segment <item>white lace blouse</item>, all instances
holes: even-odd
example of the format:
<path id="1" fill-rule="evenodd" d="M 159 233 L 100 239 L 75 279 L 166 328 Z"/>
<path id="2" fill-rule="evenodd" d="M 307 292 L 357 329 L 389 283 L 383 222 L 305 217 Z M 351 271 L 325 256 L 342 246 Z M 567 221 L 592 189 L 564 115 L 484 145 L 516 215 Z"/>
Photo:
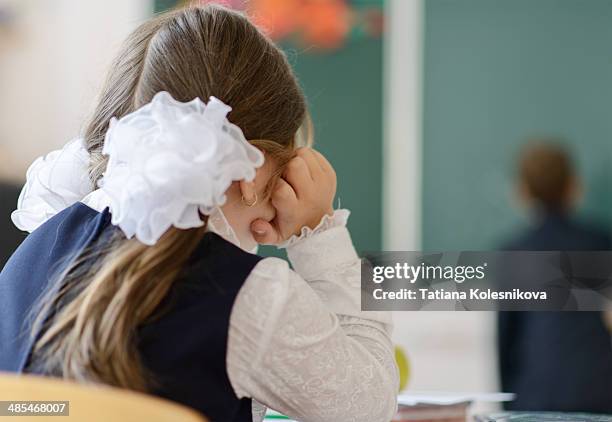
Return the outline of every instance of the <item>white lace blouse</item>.
<path id="1" fill-rule="evenodd" d="M 245 282 L 238 295 L 231 314 L 226 362 L 230 381 L 238 397 L 254 398 L 253 421 L 262 421 L 267 406 L 300 421 L 339 421 L 389 422 L 395 413 L 398 378 L 391 340 L 391 320 L 389 312 L 364 312 L 360 310 L 360 260 L 354 248 L 346 226 L 349 210 L 336 210 L 331 218 L 325 217 L 314 230 L 304 228 L 300 236 L 293 236 L 284 246 L 294 270 L 283 259 L 267 257 L 258 263 Z M 240 245 L 221 213 L 210 219 L 210 228 L 233 243 Z"/>

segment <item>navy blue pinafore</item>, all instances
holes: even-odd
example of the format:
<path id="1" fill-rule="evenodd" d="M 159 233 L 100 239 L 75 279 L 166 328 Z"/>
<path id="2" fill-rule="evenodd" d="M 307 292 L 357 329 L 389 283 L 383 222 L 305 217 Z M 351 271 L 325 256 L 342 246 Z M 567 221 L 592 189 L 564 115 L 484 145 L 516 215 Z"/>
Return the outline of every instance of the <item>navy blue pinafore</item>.
<path id="1" fill-rule="evenodd" d="M 246 252 L 210 231 L 204 237 L 190 257 L 181 275 L 164 301 L 164 311 L 159 318 L 140 327 L 138 333 L 138 347 L 143 365 L 157 380 L 152 394 L 178 402 L 198 410 L 212 421 L 251 421 L 251 399 L 237 399 L 231 386 L 226 369 L 226 358 L 229 320 L 233 304 L 240 288 L 261 257 Z M 29 235 L 11 257 L 0 274 L 0 371 L 23 372 L 37 372 L 29 367 L 32 345 L 30 311 L 45 289 L 58 289 L 57 275 L 86 248 L 93 247 L 117 228 L 110 223 L 111 217 L 108 209 L 98 212 L 82 203 L 78 202 L 48 220 Z"/>

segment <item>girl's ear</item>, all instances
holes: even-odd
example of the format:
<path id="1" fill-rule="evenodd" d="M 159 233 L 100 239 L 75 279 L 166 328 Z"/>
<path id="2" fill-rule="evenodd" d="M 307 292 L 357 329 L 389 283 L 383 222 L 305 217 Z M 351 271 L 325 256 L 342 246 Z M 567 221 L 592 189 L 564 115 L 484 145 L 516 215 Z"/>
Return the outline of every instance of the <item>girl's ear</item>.
<path id="1" fill-rule="evenodd" d="M 256 190 L 256 186 L 254 181 L 239 180 L 240 192 L 245 201 L 249 203 L 255 200 L 257 191 Z"/>

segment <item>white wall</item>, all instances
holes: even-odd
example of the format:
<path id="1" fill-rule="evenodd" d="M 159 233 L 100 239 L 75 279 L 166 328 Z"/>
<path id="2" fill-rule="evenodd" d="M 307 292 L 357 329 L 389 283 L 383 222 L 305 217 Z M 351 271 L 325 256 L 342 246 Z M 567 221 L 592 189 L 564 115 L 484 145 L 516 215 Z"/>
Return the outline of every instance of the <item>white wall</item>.
<path id="1" fill-rule="evenodd" d="M 78 134 L 85 118 L 91 110 L 94 99 L 103 80 L 106 69 L 121 42 L 132 29 L 152 13 L 152 0 L 107 0 L 101 1 L 85 0 L 0 0 L 0 6 L 13 11 L 14 19 L 10 26 L 0 29 L 0 177 L 7 177 L 19 180 L 25 177 L 25 170 L 33 158 L 61 145 Z"/>

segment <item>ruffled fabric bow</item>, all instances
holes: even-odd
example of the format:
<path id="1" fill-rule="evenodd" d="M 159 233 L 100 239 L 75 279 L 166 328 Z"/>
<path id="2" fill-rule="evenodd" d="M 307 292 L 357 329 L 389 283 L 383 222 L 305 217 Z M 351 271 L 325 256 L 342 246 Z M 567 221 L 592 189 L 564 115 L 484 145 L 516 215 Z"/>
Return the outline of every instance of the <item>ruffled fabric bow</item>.
<path id="1" fill-rule="evenodd" d="M 107 198 L 113 224 L 121 228 L 128 238 L 135 237 L 144 244 L 152 245 L 172 226 L 183 229 L 198 227 L 203 224 L 199 214 L 209 214 L 226 201 L 225 192 L 234 180 L 254 180 L 256 169 L 264 163 L 263 153 L 248 142 L 239 127 L 229 122 L 226 116 L 232 108 L 212 96 L 206 105 L 198 98 L 186 103 L 177 101 L 166 92 L 159 92 L 147 105 L 120 119 L 112 119 L 105 138 L 103 153 L 109 157 L 107 168 L 99 183 L 99 191 Z M 22 230 L 32 231 L 52 215 L 80 200 L 92 191 L 87 174 L 89 156 L 81 140 L 74 140 L 63 148 L 35 161 L 28 170 L 26 183 L 18 201 L 18 208 L 12 215 L 13 222 Z"/>

